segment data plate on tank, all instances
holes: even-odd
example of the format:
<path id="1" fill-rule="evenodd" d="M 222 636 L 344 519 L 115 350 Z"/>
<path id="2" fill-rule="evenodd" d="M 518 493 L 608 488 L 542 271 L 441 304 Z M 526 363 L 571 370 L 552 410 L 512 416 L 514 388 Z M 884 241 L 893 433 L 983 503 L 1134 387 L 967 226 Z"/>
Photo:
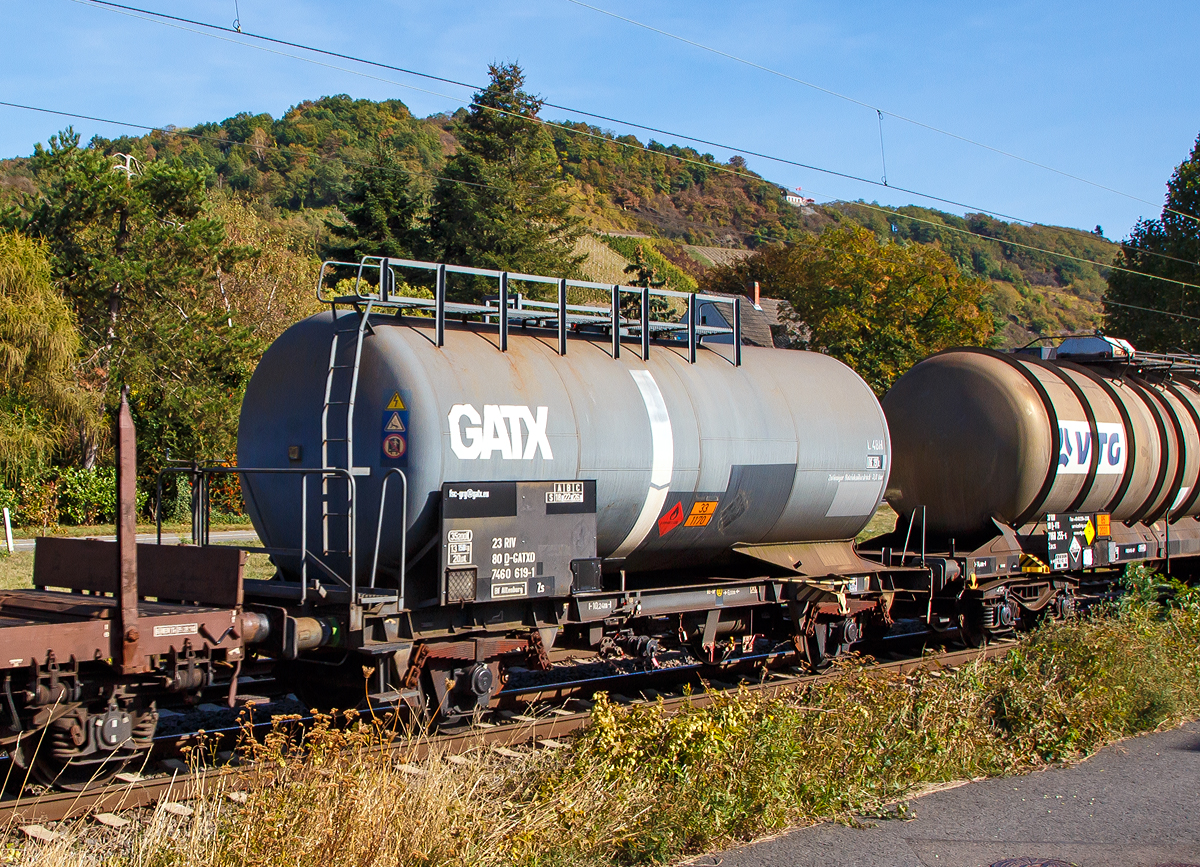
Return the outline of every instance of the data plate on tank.
<path id="1" fill-rule="evenodd" d="M 445 483 L 442 488 L 441 553 L 442 601 L 483 601 L 570 595 L 572 580 L 571 561 L 596 558 L 596 485 L 594 480 L 576 481 L 486 482 Z"/>
<path id="2" fill-rule="evenodd" d="M 1048 513 L 1046 517 L 1047 537 L 1047 563 L 1052 571 L 1073 571 L 1100 565 L 1093 543 L 1108 536 L 1109 528 L 1109 515 L 1105 513 L 1098 514 L 1076 513 Z M 1101 553 L 1108 553 L 1106 546 Z M 1111 557 L 1104 558 L 1111 561 L 1115 558 Z"/>

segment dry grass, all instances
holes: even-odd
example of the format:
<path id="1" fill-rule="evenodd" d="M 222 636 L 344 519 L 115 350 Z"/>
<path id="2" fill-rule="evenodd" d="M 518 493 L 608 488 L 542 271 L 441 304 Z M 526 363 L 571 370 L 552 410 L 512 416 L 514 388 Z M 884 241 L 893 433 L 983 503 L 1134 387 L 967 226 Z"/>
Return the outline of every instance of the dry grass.
<path id="1" fill-rule="evenodd" d="M 626 284 L 629 278 L 624 269 L 630 262 L 593 234 L 585 234 L 577 240 L 574 252 L 586 254 L 587 258 L 582 268 L 588 280 L 611 284 Z"/>
<path id="2" fill-rule="evenodd" d="M 196 802 L 197 814 L 186 822 L 158 814 L 146 824 L 89 845 L 86 822 L 53 847 L 25 843 L 13 857 L 27 865 L 310 865 L 600 865 L 661 863 L 802 823 L 871 810 L 929 784 L 1019 772 L 1081 757 L 1116 739 L 1173 723 L 1200 710 L 1200 603 L 1194 590 L 1188 603 L 1169 609 L 1142 599 L 1103 619 L 1049 625 L 1028 636 L 1003 660 L 967 667 L 951 674 L 880 675 L 851 663 L 832 681 L 769 698 L 743 692 L 674 716 L 653 705 L 625 709 L 600 701 L 589 728 L 564 749 L 529 752 L 517 760 L 479 751 L 460 764 L 436 755 L 417 764 L 378 749 L 387 732 L 372 720 L 345 731 L 319 725 L 298 745 L 280 733 L 253 750 L 259 773 L 229 780 L 241 803 L 216 792 Z"/>

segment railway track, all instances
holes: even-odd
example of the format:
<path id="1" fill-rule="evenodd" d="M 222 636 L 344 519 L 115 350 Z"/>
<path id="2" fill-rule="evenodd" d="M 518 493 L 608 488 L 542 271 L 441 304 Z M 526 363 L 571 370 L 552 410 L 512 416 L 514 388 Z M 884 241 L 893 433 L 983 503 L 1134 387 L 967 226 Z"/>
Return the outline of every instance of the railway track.
<path id="1" fill-rule="evenodd" d="M 233 774 L 247 770 L 225 766 L 192 773 L 182 769 L 172 774 L 142 778 L 126 774 L 121 782 L 82 792 L 52 792 L 0 800 L 0 821 L 8 828 L 153 806 L 161 802 L 177 802 L 198 797 Z M 578 709 L 554 708 L 531 715 L 506 710 L 492 722 L 483 722 L 392 746 L 397 751 L 404 751 L 408 761 L 420 761 L 433 752 L 445 755 L 458 755 L 478 749 L 507 749 L 526 744 L 556 745 L 555 740 L 583 728 L 590 720 L 590 701 L 571 699 Z M 833 671 L 817 674 L 769 674 L 767 680 L 714 687 L 691 695 L 670 695 L 654 690 L 640 701 L 661 700 L 666 713 L 707 706 L 732 689 L 741 689 L 761 695 L 771 695 L 837 676 Z M 872 664 L 869 670 L 881 673 L 907 673 L 924 667 L 939 670 L 954 669 L 972 662 L 1000 657 L 1017 644 L 1012 640 L 1004 640 L 982 649 L 965 649 Z"/>

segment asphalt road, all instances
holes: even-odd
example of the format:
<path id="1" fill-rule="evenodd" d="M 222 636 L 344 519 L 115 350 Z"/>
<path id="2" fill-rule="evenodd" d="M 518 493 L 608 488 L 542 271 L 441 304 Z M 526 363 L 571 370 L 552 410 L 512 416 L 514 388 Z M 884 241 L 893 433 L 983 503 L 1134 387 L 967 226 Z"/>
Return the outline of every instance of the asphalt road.
<path id="1" fill-rule="evenodd" d="M 221 542 L 244 542 L 253 544 L 257 542 L 259 536 L 252 530 L 245 531 L 211 531 L 209 540 L 214 543 Z M 35 539 L 14 539 L 14 547 L 16 551 L 34 551 Z M 190 534 L 165 533 L 161 536 L 163 544 L 175 545 L 179 543 L 182 538 L 190 538 Z M 137 541 L 141 543 L 154 543 L 157 539 L 157 533 L 137 534 Z M 115 541 L 115 535 L 86 537 L 107 541 Z M 3 534 L 0 531 L 0 551 L 4 545 Z"/>
<path id="2" fill-rule="evenodd" d="M 769 840 L 693 861 L 699 867 L 791 867 L 798 864 L 814 867 L 985 867 L 1003 862 L 1025 865 L 1062 862 L 1087 867 L 1156 867 L 1160 865 L 1200 865 L 1200 722 L 1134 739 L 1107 748 L 1080 765 L 1010 778 L 984 781 L 930 794 L 909 802 L 911 820 L 864 820 L 861 829 L 831 823 L 799 829 Z"/>

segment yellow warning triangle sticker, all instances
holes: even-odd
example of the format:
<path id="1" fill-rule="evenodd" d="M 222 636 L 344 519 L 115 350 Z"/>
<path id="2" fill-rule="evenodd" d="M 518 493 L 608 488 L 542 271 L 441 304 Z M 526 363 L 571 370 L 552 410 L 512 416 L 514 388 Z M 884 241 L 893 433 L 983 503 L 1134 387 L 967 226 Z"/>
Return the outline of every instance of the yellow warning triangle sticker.
<path id="1" fill-rule="evenodd" d="M 386 407 L 387 410 L 404 410 L 406 409 L 405 405 L 400 396 L 398 391 L 393 393 L 393 397 Z"/>
<path id="2" fill-rule="evenodd" d="M 398 413 L 399 412 L 393 412 L 384 429 L 389 432 L 404 432 L 406 429 Z"/>

